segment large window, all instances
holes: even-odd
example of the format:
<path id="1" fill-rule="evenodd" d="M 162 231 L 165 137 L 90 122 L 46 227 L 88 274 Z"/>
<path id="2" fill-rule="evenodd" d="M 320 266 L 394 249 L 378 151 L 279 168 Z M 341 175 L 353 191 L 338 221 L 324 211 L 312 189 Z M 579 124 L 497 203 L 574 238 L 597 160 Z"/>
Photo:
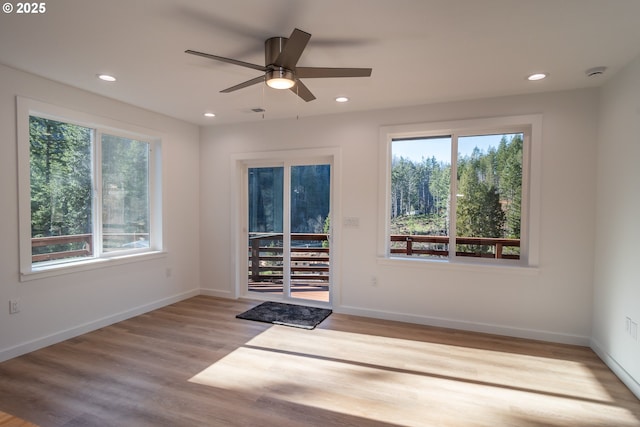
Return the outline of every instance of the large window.
<path id="1" fill-rule="evenodd" d="M 536 119 L 518 121 L 497 119 L 450 123 L 445 126 L 410 126 L 384 130 L 383 143 L 386 173 L 385 235 L 384 256 L 391 258 L 402 258 L 531 265 L 535 258 L 531 253 L 530 185 L 531 177 L 531 145 Z"/>
<path id="2" fill-rule="evenodd" d="M 22 99 L 19 103 L 19 136 L 18 145 L 20 164 L 21 265 L 23 274 L 97 260 L 156 251 L 161 249 L 158 166 L 160 145 L 157 139 L 133 133 L 124 129 L 95 125 L 95 121 L 82 120 L 82 115 Z"/>

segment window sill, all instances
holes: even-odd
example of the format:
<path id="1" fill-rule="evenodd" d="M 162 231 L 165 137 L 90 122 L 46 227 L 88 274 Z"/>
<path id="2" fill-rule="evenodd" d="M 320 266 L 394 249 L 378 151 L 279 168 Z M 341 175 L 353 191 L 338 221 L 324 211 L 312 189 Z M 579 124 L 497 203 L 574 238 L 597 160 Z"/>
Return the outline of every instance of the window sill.
<path id="1" fill-rule="evenodd" d="M 445 271 L 466 271 L 475 273 L 506 274 L 512 274 L 524 276 L 535 276 L 539 275 L 539 267 L 535 266 L 528 266 L 517 264 L 468 262 L 456 261 L 393 257 L 378 257 L 376 262 L 380 265 L 399 267 L 406 267 L 427 270 L 435 269 Z"/>
<path id="2" fill-rule="evenodd" d="M 50 277 L 63 275 L 109 267 L 163 258 L 167 255 L 167 251 L 153 251 L 149 252 L 130 254 L 105 258 L 95 258 L 62 264 L 37 267 L 30 271 L 21 273 L 20 280 L 22 282 L 37 280 Z"/>

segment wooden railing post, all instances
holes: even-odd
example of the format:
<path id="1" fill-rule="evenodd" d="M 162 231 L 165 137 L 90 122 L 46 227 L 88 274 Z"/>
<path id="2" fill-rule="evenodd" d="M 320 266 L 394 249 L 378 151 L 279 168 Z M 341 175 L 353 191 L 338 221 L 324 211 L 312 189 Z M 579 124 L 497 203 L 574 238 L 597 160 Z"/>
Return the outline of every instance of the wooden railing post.
<path id="1" fill-rule="evenodd" d="M 93 255 L 92 240 L 93 235 L 86 236 L 84 248 L 89 256 Z"/>
<path id="2" fill-rule="evenodd" d="M 412 245 L 413 240 L 411 237 L 407 237 L 406 240 L 406 253 L 407 255 L 411 255 L 413 254 L 413 250 Z"/>
<path id="3" fill-rule="evenodd" d="M 259 266 L 260 258 L 260 238 L 253 238 L 251 241 L 251 269 L 252 281 L 260 281 L 260 270 Z"/>

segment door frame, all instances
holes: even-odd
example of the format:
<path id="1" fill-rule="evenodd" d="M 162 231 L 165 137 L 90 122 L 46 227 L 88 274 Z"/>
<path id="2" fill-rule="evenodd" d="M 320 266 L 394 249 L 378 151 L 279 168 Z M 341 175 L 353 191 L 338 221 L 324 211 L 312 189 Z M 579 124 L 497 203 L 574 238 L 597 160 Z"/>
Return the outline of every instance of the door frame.
<path id="1" fill-rule="evenodd" d="M 231 198 L 230 210 L 231 226 L 232 259 L 230 265 L 233 282 L 233 297 L 260 300 L 276 300 L 323 307 L 332 307 L 340 304 L 340 272 L 341 232 L 340 221 L 342 217 L 341 210 L 340 184 L 341 180 L 341 150 L 338 146 L 329 148 L 288 150 L 235 154 L 231 156 L 231 178 L 230 182 Z M 331 168 L 330 201 L 330 249 L 329 302 L 316 301 L 285 297 L 284 295 L 274 298 L 264 294 L 250 293 L 247 287 L 247 280 L 248 262 L 246 241 L 248 229 L 248 167 L 263 167 L 297 165 L 310 165 L 312 164 L 329 164 Z"/>

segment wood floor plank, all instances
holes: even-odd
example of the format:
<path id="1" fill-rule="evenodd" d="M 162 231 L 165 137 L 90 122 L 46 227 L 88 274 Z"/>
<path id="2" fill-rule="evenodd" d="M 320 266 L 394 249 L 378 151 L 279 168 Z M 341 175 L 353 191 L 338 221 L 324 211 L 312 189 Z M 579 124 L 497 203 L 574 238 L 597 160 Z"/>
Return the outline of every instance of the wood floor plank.
<path id="1" fill-rule="evenodd" d="M 313 331 L 235 319 L 235 315 L 253 306 L 255 302 L 198 296 L 5 362 L 0 364 L 0 409 L 42 427 L 101 426 L 479 426 L 582 426 L 640 426 L 640 402 L 588 348 L 509 338 L 344 315 L 334 313 Z"/>
<path id="2" fill-rule="evenodd" d="M 6 413 L 0 411 L 0 427 L 39 427 L 34 424 L 28 422 L 19 418 Z"/>

